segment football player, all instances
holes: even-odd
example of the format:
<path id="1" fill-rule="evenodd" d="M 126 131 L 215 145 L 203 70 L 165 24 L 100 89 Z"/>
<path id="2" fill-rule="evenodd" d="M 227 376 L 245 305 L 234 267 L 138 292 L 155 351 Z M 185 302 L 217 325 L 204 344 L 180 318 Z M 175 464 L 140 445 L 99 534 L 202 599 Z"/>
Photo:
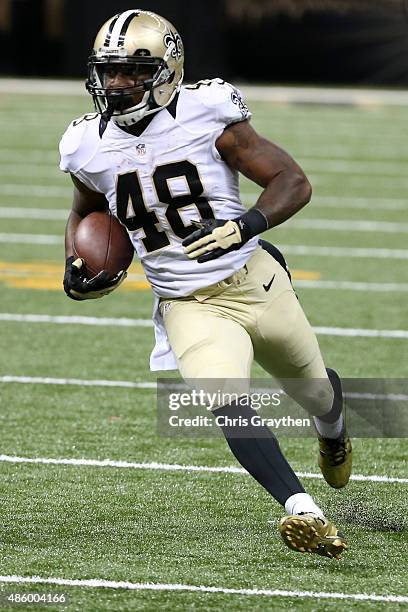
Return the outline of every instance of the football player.
<path id="1" fill-rule="evenodd" d="M 218 78 L 182 87 L 184 54 L 182 39 L 171 23 L 154 13 L 136 9 L 117 14 L 99 29 L 89 61 L 87 91 L 92 95 L 97 112 L 72 121 L 60 143 L 61 169 L 70 173 L 74 184 L 73 208 L 66 226 L 66 269 L 63 286 L 68 297 L 77 300 L 100 297 L 116 289 L 126 276 L 124 272 L 109 280 L 105 271 L 88 281 L 83 272 L 83 261 L 74 257 L 72 246 L 74 233 L 82 218 L 96 210 L 111 211 L 126 227 L 155 294 L 154 314 L 156 345 L 151 357 L 151 370 L 178 368 L 185 381 L 220 379 L 237 382 L 245 390 L 253 358 L 280 382 L 285 391 L 314 416 L 320 446 L 319 463 L 325 480 L 336 489 L 347 484 L 351 469 L 351 446 L 343 423 L 341 382 L 336 372 L 325 368 L 317 341 L 294 293 L 282 254 L 274 247 L 258 239 L 259 234 L 287 220 L 309 201 L 312 190 L 301 168 L 285 151 L 256 133 L 249 121 L 251 114 L 238 90 Z M 309 496 L 281 452 L 276 438 L 266 426 L 221 427 L 232 452 L 244 468 L 287 510 L 280 524 L 280 533 L 290 549 L 338 558 L 347 545 L 344 537 Z M 264 189 L 253 207 L 246 211 L 240 200 L 238 180 L 239 171 Z M 216 408 L 216 416 L 249 418 L 254 414 L 243 395 L 236 402 Z"/>

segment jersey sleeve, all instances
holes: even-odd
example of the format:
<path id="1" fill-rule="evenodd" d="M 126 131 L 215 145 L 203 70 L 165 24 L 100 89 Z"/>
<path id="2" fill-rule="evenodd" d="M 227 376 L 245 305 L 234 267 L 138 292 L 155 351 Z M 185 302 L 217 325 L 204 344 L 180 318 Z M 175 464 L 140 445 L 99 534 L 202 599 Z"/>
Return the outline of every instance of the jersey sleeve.
<path id="1" fill-rule="evenodd" d="M 242 92 L 230 84 L 225 82 L 222 87 L 223 87 L 224 99 L 222 103 L 219 107 L 219 121 L 226 126 L 246 120 L 250 119 L 251 115 L 252 115 L 244 100 Z"/>
<path id="2" fill-rule="evenodd" d="M 90 189 L 94 191 L 100 191 L 96 186 L 89 172 L 86 172 L 86 167 L 95 156 L 99 148 L 99 115 L 91 114 L 93 115 L 85 115 L 73 121 L 68 127 L 63 135 L 59 145 L 60 159 L 60 169 L 64 172 L 73 174 Z"/>
<path id="3" fill-rule="evenodd" d="M 219 78 L 204 82 L 209 84 L 202 87 L 203 102 L 213 110 L 218 125 L 224 128 L 235 123 L 250 119 L 252 114 L 245 102 L 241 91 L 229 83 Z"/>
<path id="4" fill-rule="evenodd" d="M 187 90 L 194 91 L 197 98 L 203 106 L 203 111 L 204 115 L 201 120 L 206 124 L 214 129 L 223 129 L 234 123 L 238 123 L 251 117 L 251 113 L 245 102 L 241 91 L 229 83 L 219 78 L 214 79 L 207 79 L 186 87 Z"/>

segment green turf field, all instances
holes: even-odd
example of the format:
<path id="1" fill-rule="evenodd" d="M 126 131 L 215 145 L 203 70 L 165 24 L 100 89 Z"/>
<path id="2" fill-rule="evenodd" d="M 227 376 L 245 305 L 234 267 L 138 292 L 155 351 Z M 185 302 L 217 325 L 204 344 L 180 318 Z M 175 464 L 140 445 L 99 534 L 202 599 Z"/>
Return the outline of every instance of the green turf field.
<path id="1" fill-rule="evenodd" d="M 307 489 L 349 537 L 349 549 L 339 562 L 291 552 L 282 545 L 275 527 L 283 511 L 245 473 L 171 470 L 170 465 L 216 467 L 236 465 L 222 439 L 170 439 L 156 436 L 155 388 L 106 387 L 106 380 L 153 384 L 157 376 L 149 371 L 148 358 L 153 342 L 153 328 L 70 324 L 70 316 L 149 319 L 153 299 L 144 284 L 126 287 L 99 302 L 72 303 L 62 292 L 64 216 L 70 208 L 70 180 L 58 170 L 58 141 L 68 122 L 91 109 L 86 97 L 5 94 L 0 99 L 0 333 L 1 340 L 0 575 L 0 609 L 10 609 L 3 596 L 13 592 L 67 593 L 69 605 L 21 606 L 17 609 L 119 610 L 260 610 L 403 609 L 408 601 L 406 571 L 407 499 L 406 440 L 355 440 L 355 473 L 364 478 L 352 481 L 345 491 L 333 491 L 316 476 L 316 443 L 309 439 L 281 439 L 282 446 L 297 472 L 313 474 L 303 479 Z M 269 232 L 268 238 L 283 248 L 296 279 L 298 295 L 313 326 L 324 328 L 318 337 L 326 362 L 346 377 L 407 377 L 408 371 L 408 211 L 408 112 L 400 107 L 294 106 L 253 102 L 253 126 L 292 153 L 307 172 L 315 189 L 312 203 L 282 227 Z M 70 580 L 106 580 L 111 584 L 50 585 L 6 582 L 9 576 Z M 245 204 L 254 204 L 258 187 L 242 181 Z M 98 382 L 91 386 L 55 383 L 56 378 Z M 15 315 L 49 315 L 50 322 L 30 321 Z M 186 585 L 220 588 L 220 592 L 188 591 Z M 59 460 L 54 463 L 18 462 L 18 458 Z M 108 460 L 112 465 L 90 465 L 86 460 Z M 394 602 L 390 596 L 405 596 L 405 602 Z M 261 368 L 254 365 L 254 375 L 262 376 Z M 69 317 L 56 325 L 55 316 Z M 389 599 L 376 602 L 374 595 Z M 137 585 L 151 583 L 150 590 Z M 80 461 L 62 464 L 62 459 Z"/>

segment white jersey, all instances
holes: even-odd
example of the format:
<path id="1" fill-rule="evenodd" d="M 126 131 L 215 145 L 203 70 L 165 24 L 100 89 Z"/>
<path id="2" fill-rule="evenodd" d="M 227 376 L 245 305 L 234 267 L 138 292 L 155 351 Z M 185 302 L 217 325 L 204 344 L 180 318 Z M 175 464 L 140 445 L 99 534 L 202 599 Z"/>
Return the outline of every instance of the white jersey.
<path id="1" fill-rule="evenodd" d="M 89 188 L 106 196 L 111 211 L 126 227 L 149 280 L 157 297 L 179 297 L 189 295 L 196 290 L 220 281 L 230 276 L 244 265 L 256 247 L 258 238 L 254 238 L 241 248 L 212 261 L 201 264 L 188 258 L 182 246 L 182 241 L 192 230 L 192 221 L 211 218 L 233 219 L 246 211 L 239 198 L 238 173 L 230 169 L 220 156 L 214 144 L 226 126 L 250 118 L 250 113 L 243 101 L 239 91 L 219 78 L 183 87 L 171 105 L 155 114 L 140 136 L 130 135 L 110 120 L 102 134 L 100 115 L 86 115 L 70 124 L 60 143 L 61 169 L 74 175 Z"/>

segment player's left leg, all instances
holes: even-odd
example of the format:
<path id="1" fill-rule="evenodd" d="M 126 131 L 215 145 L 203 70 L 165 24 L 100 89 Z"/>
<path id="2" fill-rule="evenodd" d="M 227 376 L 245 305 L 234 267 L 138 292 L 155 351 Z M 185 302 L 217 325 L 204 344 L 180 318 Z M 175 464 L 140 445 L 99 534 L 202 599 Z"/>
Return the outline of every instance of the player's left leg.
<path id="1" fill-rule="evenodd" d="M 262 289 L 268 294 L 267 277 L 265 266 L 269 264 L 269 274 L 273 279 L 269 296 L 262 298 L 257 306 L 257 323 L 252 335 L 255 358 L 262 367 L 278 379 L 287 393 L 313 415 L 321 415 L 315 418 L 316 425 L 325 428 L 323 434 L 334 436 L 328 440 L 319 435 L 320 448 L 328 446 L 337 449 L 335 454 L 326 454 L 319 462 L 326 480 L 333 486 L 344 486 L 348 480 L 351 468 L 351 448 L 348 440 L 343 441 L 344 432 L 341 414 L 342 402 L 341 386 L 337 384 L 339 380 L 335 372 L 330 371 L 328 377 L 316 338 L 291 287 L 288 277 L 281 265 L 278 269 L 265 254 L 258 255 L 256 270 L 249 270 L 248 283 L 257 285 L 262 297 Z M 280 531 L 285 542 L 290 548 L 303 552 L 314 552 L 321 555 L 338 557 L 346 546 L 346 541 L 338 529 L 319 512 L 311 512 L 302 507 L 304 499 L 302 494 L 287 499 L 284 506 L 289 515 L 281 520 Z"/>
<path id="2" fill-rule="evenodd" d="M 214 410 L 217 420 L 223 419 L 225 424 L 220 426 L 232 451 L 241 464 L 285 509 L 288 514 L 280 523 L 279 529 L 285 543 L 294 551 L 314 553 L 331 558 L 338 558 L 347 546 L 345 538 L 330 521 L 325 518 L 323 512 L 316 504 L 312 497 L 308 495 L 281 451 L 278 441 L 269 427 L 251 424 L 251 419 L 257 414 L 246 402 L 243 401 Z"/>
<path id="3" fill-rule="evenodd" d="M 234 405 L 224 406 L 216 411 L 216 417 L 227 417 L 232 425 L 221 425 L 223 432 L 234 455 L 253 477 L 257 479 L 285 508 L 289 515 L 283 519 L 280 528 L 284 541 L 293 549 L 302 552 L 311 552 L 330 557 L 338 557 L 347 545 L 344 538 L 333 524 L 325 518 L 322 511 L 306 492 L 281 452 L 279 445 L 273 433 L 264 425 L 251 423 L 251 418 L 256 414 L 249 406 L 242 402 L 238 402 Z M 246 273 L 238 285 L 209 300 L 210 307 L 219 309 L 223 317 L 233 317 L 236 322 L 251 335 L 252 342 L 261 330 L 258 326 L 258 311 L 269 307 L 269 291 L 274 297 L 288 290 L 288 276 L 281 266 L 277 263 L 271 272 L 270 257 L 265 256 L 259 248 L 245 265 Z M 330 402 L 332 398 L 332 391 L 326 375 L 326 385 L 330 390 Z M 234 425 L 233 418 L 241 416 L 241 421 Z M 266 272 L 264 278 L 258 274 L 262 269 Z M 308 400 L 313 401 L 313 394 L 309 394 Z M 240 422 L 247 424 L 241 426 Z"/>
<path id="4" fill-rule="evenodd" d="M 254 341 L 255 359 L 265 370 L 278 379 L 285 392 L 312 415 L 318 433 L 319 449 L 319 464 L 326 482 L 334 488 L 343 488 L 350 479 L 352 463 L 352 453 L 350 441 L 346 434 L 342 412 L 343 400 L 341 382 L 335 370 L 326 370 L 315 335 L 308 322 L 294 294 L 286 291 L 274 301 L 258 320 L 258 327 L 262 334 L 262 338 Z"/>
<path id="5" fill-rule="evenodd" d="M 352 455 L 350 442 L 346 435 L 342 412 L 343 398 L 340 378 L 334 370 L 326 370 L 316 337 L 299 303 L 283 268 L 278 266 L 282 269 L 275 282 L 275 293 L 258 308 L 257 327 L 252 336 L 255 359 L 265 370 L 278 379 L 284 391 L 313 416 L 319 439 L 319 465 L 326 481 L 334 488 L 340 488 L 346 485 L 351 473 Z M 265 264 L 275 271 L 274 259 L 264 252 L 262 258 L 258 263 L 257 272 L 266 276 L 262 269 Z"/>

